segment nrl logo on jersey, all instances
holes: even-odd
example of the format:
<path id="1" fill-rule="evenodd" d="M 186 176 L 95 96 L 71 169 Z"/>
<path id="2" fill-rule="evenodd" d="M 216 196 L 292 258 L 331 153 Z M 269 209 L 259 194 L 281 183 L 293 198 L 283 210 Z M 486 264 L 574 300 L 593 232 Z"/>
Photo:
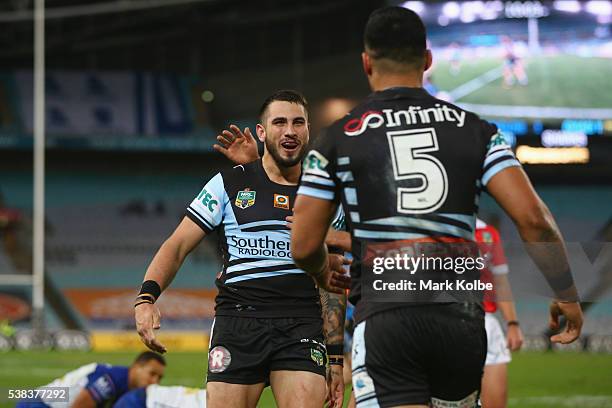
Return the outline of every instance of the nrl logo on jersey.
<path id="1" fill-rule="evenodd" d="M 252 191 L 248 190 L 243 190 L 238 192 L 235 202 L 236 206 L 242 209 L 245 209 L 255 204 L 256 195 L 256 191 Z"/>

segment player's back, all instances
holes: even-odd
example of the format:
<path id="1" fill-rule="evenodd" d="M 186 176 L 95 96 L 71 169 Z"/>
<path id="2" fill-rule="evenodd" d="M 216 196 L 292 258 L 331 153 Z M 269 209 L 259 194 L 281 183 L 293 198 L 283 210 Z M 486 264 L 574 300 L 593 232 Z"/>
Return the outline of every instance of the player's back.
<path id="1" fill-rule="evenodd" d="M 353 252 L 357 259 L 351 272 L 353 279 L 351 298 L 358 304 L 362 294 L 361 258 L 366 244 L 421 239 L 440 240 L 473 241 L 479 193 L 491 176 L 503 168 L 518 164 L 509 147 L 493 125 L 481 120 L 476 115 L 433 97 L 421 88 L 391 88 L 373 94 L 345 117 L 334 124 L 316 143 L 306 160 L 306 175 L 320 178 L 306 182 L 302 181 L 302 187 L 318 190 L 321 198 L 328 199 L 337 192 L 346 214 L 347 225 L 353 237 Z M 363 319 L 370 311 L 365 312 L 357 305 L 358 319 Z M 327 157 L 334 158 L 334 164 Z"/>

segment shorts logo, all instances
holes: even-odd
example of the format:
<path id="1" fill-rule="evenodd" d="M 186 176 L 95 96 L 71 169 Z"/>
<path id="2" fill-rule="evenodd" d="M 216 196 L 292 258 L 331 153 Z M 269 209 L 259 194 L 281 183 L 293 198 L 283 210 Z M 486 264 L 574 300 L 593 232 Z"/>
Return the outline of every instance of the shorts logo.
<path id="1" fill-rule="evenodd" d="M 275 194 L 274 195 L 274 206 L 275 208 L 279 208 L 289 210 L 289 197 L 285 195 Z"/>
<path id="2" fill-rule="evenodd" d="M 463 399 L 458 401 L 450 401 L 438 399 L 432 397 L 431 402 L 431 408 L 471 408 L 476 406 L 477 397 L 478 393 L 475 391 Z"/>
<path id="3" fill-rule="evenodd" d="M 365 132 L 369 128 L 377 128 L 383 125 L 385 121 L 383 116 L 381 112 L 373 111 L 367 111 L 359 118 L 354 118 L 348 121 L 344 126 L 344 133 L 348 136 L 358 136 Z"/>
<path id="4" fill-rule="evenodd" d="M 315 150 L 311 150 L 306 157 L 303 162 L 303 169 L 305 174 L 312 175 L 317 175 L 329 178 L 329 174 L 325 170 L 329 162 L 322 154 Z"/>
<path id="5" fill-rule="evenodd" d="M 208 371 L 212 373 L 220 373 L 226 370 L 231 362 L 231 354 L 228 349 L 222 346 L 216 346 L 209 352 L 208 365 Z"/>
<path id="6" fill-rule="evenodd" d="M 353 387 L 356 400 L 359 402 L 360 398 L 366 397 L 375 393 L 375 390 L 372 378 L 369 375 L 366 370 L 361 371 L 353 373 Z"/>
<path id="7" fill-rule="evenodd" d="M 235 205 L 241 209 L 245 209 L 255 204 L 256 191 L 251 191 L 248 189 L 238 192 L 235 202 Z"/>
<path id="8" fill-rule="evenodd" d="M 325 364 L 325 360 L 322 351 L 312 348 L 310 350 L 311 359 L 319 366 L 323 366 Z"/>

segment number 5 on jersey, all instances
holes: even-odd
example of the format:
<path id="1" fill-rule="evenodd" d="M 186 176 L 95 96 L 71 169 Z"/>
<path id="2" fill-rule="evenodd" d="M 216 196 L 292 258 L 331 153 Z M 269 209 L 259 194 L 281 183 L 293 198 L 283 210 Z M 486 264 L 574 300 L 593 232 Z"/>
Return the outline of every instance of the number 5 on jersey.
<path id="1" fill-rule="evenodd" d="M 434 212 L 443 205 L 448 193 L 448 179 L 446 171 L 442 163 L 436 158 L 426 153 L 439 150 L 436 132 L 434 128 L 412 130 L 392 131 L 387 134 L 394 172 L 395 181 L 412 180 L 415 185 L 414 187 L 397 187 L 397 212 L 407 214 L 421 214 Z"/>

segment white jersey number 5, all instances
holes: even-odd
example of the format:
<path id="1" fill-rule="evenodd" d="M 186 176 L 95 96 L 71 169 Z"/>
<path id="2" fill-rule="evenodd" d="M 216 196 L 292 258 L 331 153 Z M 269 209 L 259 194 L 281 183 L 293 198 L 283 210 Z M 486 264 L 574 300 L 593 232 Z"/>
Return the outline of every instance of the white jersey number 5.
<path id="1" fill-rule="evenodd" d="M 395 180 L 415 180 L 415 187 L 397 187 L 397 212 L 407 214 L 421 214 L 433 212 L 444 204 L 448 191 L 448 177 L 445 169 L 440 160 L 426 153 L 439 150 L 437 138 L 434 127 L 414 130 L 392 131 L 387 134 L 393 165 Z"/>

